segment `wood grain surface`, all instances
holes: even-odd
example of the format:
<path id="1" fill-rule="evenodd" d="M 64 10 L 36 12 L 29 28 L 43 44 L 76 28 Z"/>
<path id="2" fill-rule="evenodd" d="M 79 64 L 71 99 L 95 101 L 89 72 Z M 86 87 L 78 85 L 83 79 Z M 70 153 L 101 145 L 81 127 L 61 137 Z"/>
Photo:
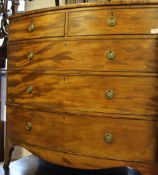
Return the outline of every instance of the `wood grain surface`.
<path id="1" fill-rule="evenodd" d="M 67 167 L 76 168 L 80 167 L 80 169 L 90 169 L 92 170 L 97 169 L 95 170 L 102 169 L 116 167 L 126 167 L 133 168 L 140 171 L 143 175 L 157 175 L 158 171 L 158 164 L 156 163 L 143 163 L 131 161 L 121 161 L 110 159 L 104 159 L 91 157 L 80 155 L 65 153 L 58 151 L 49 150 L 44 148 L 31 145 L 14 140 L 12 140 L 13 145 L 19 145 L 29 150 L 39 157 L 45 160 L 49 160 L 49 162 Z"/>
<path id="2" fill-rule="evenodd" d="M 64 12 L 60 13 L 56 13 L 54 14 L 52 13 L 40 16 L 36 16 L 18 20 L 13 22 L 11 21 L 9 25 L 9 30 L 11 34 L 9 36 L 9 41 L 20 40 L 27 39 L 40 38 L 44 36 L 45 37 L 57 37 L 64 36 L 65 14 Z M 33 32 L 29 32 L 28 29 L 28 27 L 32 24 L 36 25 L 35 26 L 35 28 Z"/>
<path id="3" fill-rule="evenodd" d="M 40 9 L 35 10 L 31 11 L 28 11 L 24 13 L 16 14 L 12 16 L 9 17 L 9 19 L 13 20 L 23 16 L 26 16 L 40 13 L 54 11 L 58 10 L 75 9 L 73 10 L 79 9 L 79 10 L 89 7 L 94 7 L 98 6 L 102 7 L 103 6 L 110 7 L 114 5 L 120 6 L 125 5 L 132 5 L 136 7 L 140 5 L 154 5 L 154 6 L 158 5 L 158 0 L 138 0 L 140 1 L 136 0 L 107 0 L 109 1 L 99 2 L 87 3 L 71 4 L 64 6 L 52 7 Z"/>
<path id="4" fill-rule="evenodd" d="M 15 146 L 21 146 L 27 149 L 36 155 L 52 163 L 70 167 L 91 169 L 123 166 L 135 168 L 145 175 L 158 175 L 158 153 L 157 149 L 158 143 L 157 131 L 158 121 L 157 115 L 158 111 L 158 88 L 157 84 L 158 76 L 158 71 L 157 63 L 158 51 L 157 49 L 158 39 L 156 34 L 151 34 L 151 29 L 158 29 L 158 1 L 154 0 L 148 1 L 117 1 L 113 0 L 105 3 L 73 5 L 62 7 L 50 8 L 28 12 L 11 17 L 9 32 L 9 59 L 7 108 L 7 137 L 5 155 L 5 168 L 9 163 L 11 154 Z M 113 60 L 107 60 L 107 51 L 113 51 L 117 54 Z M 113 16 L 116 20 L 116 25 L 111 27 L 107 24 L 107 20 Z M 105 142 L 105 134 L 111 134 L 113 137 L 110 143 Z M 107 99 L 107 90 L 113 90 L 113 99 Z M 32 32 L 28 32 L 28 26 L 33 23 L 36 29 Z M 29 121 L 33 125 L 29 131 L 25 129 Z M 28 61 L 28 53 L 33 52 L 33 57 Z"/>
<path id="5" fill-rule="evenodd" d="M 151 34 L 151 29 L 155 29 L 158 28 L 158 24 L 157 20 L 158 16 L 158 9 L 153 7 L 154 8 L 146 8 L 130 9 L 115 9 L 115 8 L 100 10 L 93 10 L 91 9 L 83 11 L 80 14 L 80 11 L 73 12 L 69 12 L 69 26 L 68 34 L 69 36 L 86 35 L 93 35 L 114 34 L 124 34 L 122 35 L 129 34 Z M 114 17 L 118 21 L 117 22 L 116 26 L 111 27 L 107 25 L 107 19 L 110 17 Z"/>
<path id="6" fill-rule="evenodd" d="M 92 157 L 108 158 L 112 159 L 121 160 L 150 162 L 157 162 L 157 139 L 158 123 L 152 121 L 130 120 L 118 119 L 114 119 L 98 117 L 77 116 L 67 115 L 61 115 L 52 113 L 33 111 L 22 109 L 10 107 L 7 111 L 8 117 L 7 115 L 8 123 L 7 128 L 8 136 L 12 139 L 18 140 L 25 143 L 38 146 L 49 149 L 65 152 L 70 152 Z M 113 139 L 111 143 L 106 143 L 104 138 L 106 134 L 113 134 Z M 32 131 L 27 131 L 25 127 L 28 121 L 32 123 Z M 41 134 L 47 132 L 42 138 Z M 13 125 L 14 122 L 17 125 Z"/>
<path id="7" fill-rule="evenodd" d="M 33 74 L 12 74 L 14 73 L 8 75 L 8 103 L 32 106 L 40 107 L 45 108 L 51 108 L 67 109 L 67 111 L 77 111 L 109 113 L 121 114 L 144 115 L 157 115 L 157 110 L 158 106 L 157 99 L 158 94 L 157 85 L 157 78 L 151 77 L 127 77 L 99 76 L 77 75 L 79 76 L 67 75 L 55 75 Z M 105 95 L 107 90 L 111 90 L 115 93 L 113 99 L 107 99 Z M 27 93 L 27 89 L 30 85 L 33 88 L 32 93 Z"/>
<path id="8" fill-rule="evenodd" d="M 110 159 L 105 159 L 90 157 L 85 156 L 81 155 L 77 155 L 68 153 L 62 153 L 64 152 L 50 150 L 35 146 L 13 140 L 12 140 L 14 143 L 14 145 L 19 145 L 29 150 L 39 157 L 40 157 L 45 160 L 49 160 L 51 162 L 59 165 L 63 165 L 67 167 L 71 167 L 76 168 L 80 167 L 80 169 L 102 169 L 114 167 L 121 167 L 119 166 L 126 167 L 131 167 L 135 169 L 140 171 L 143 175 L 157 175 L 158 171 L 158 164 L 156 163 L 142 163 L 131 161 L 121 161 Z"/>
<path id="9" fill-rule="evenodd" d="M 158 53 L 158 49 L 157 47 L 158 43 L 158 39 L 113 39 L 99 40 L 94 40 L 68 41 L 59 41 L 41 42 L 40 44 L 37 42 L 28 42 L 23 44 L 19 43 L 19 44 L 10 45 L 9 50 L 9 62 L 8 66 L 9 70 L 21 69 L 26 70 L 74 70 L 102 71 L 122 71 L 145 72 L 158 72 L 158 59 L 157 61 Z M 114 59 L 112 60 L 107 59 L 107 53 L 110 51 L 114 51 L 116 55 Z M 28 60 L 28 54 L 31 52 L 34 54 L 32 60 Z"/>

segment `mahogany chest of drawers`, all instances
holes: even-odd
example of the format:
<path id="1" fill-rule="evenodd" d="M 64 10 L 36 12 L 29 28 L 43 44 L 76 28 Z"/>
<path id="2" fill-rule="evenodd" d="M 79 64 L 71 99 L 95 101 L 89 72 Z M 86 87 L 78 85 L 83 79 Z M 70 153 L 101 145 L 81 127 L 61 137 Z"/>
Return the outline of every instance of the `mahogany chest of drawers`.
<path id="1" fill-rule="evenodd" d="M 8 166 L 14 146 L 22 146 L 38 156 L 52 163 L 70 167 L 92 169 L 112 167 L 126 166 L 134 168 L 138 170 L 144 175 L 158 175 L 158 39 L 157 35 L 158 25 L 158 0 L 152 0 L 150 1 L 107 1 L 106 3 L 98 4 L 73 5 L 62 7 L 45 9 L 28 12 L 14 16 L 10 18 L 9 35 L 9 48 L 8 55 L 9 59 L 8 70 L 7 123 L 7 145 L 5 153 L 5 167 Z"/>

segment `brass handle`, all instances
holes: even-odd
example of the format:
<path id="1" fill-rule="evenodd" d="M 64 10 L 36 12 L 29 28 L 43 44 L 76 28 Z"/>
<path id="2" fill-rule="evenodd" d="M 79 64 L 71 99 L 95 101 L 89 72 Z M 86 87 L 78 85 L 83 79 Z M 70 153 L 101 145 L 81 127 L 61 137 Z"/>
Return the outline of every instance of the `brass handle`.
<path id="1" fill-rule="evenodd" d="M 106 133 L 104 137 L 105 142 L 108 143 L 112 143 L 113 139 L 113 135 L 109 133 Z"/>
<path id="2" fill-rule="evenodd" d="M 32 129 L 32 123 L 28 122 L 26 124 L 26 129 L 27 131 L 31 131 Z"/>
<path id="3" fill-rule="evenodd" d="M 109 51 L 107 51 L 106 56 L 108 60 L 113 60 L 116 56 L 116 55 L 115 51 L 111 50 Z"/>
<path id="4" fill-rule="evenodd" d="M 34 53 L 33 52 L 29 52 L 28 54 L 28 58 L 27 56 L 28 60 L 32 60 L 34 55 Z"/>
<path id="5" fill-rule="evenodd" d="M 33 86 L 29 86 L 26 91 L 28 92 L 26 93 L 30 93 L 28 94 L 32 93 L 33 88 L 31 87 Z"/>
<path id="6" fill-rule="evenodd" d="M 30 32 L 33 32 L 35 29 L 35 25 L 34 24 L 30 24 L 28 28 L 29 33 Z"/>
<path id="7" fill-rule="evenodd" d="M 111 90 L 107 90 L 105 93 L 105 97 L 108 99 L 112 99 L 114 96 L 114 92 Z"/>
<path id="8" fill-rule="evenodd" d="M 108 18 L 107 21 L 107 25 L 111 27 L 114 27 L 117 23 L 117 21 L 115 17 L 113 16 L 112 16 Z"/>

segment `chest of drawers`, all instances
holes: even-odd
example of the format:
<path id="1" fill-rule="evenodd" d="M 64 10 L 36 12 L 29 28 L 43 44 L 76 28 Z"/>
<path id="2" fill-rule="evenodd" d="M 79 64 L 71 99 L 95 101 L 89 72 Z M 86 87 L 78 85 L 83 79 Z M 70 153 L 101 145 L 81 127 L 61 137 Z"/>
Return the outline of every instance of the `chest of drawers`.
<path id="1" fill-rule="evenodd" d="M 14 16 L 10 18 L 9 34 L 9 48 L 8 55 L 9 59 L 8 70 L 7 121 L 7 145 L 5 153 L 5 168 L 9 163 L 11 154 L 15 146 L 22 146 L 38 156 L 52 163 L 70 167 L 92 169 L 123 166 L 131 167 L 137 169 L 144 175 L 158 175 L 158 169 L 158 86 L 158 40 L 157 33 L 151 33 L 158 30 L 158 1 L 154 0 L 150 1 L 109 1 L 103 4 L 84 4 L 38 10 Z"/>

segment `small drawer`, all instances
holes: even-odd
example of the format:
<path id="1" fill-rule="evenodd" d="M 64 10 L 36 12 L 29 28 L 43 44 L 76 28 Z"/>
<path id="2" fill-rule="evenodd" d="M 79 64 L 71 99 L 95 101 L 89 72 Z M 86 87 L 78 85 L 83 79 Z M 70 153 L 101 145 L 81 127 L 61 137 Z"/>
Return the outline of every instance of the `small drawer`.
<path id="1" fill-rule="evenodd" d="M 88 10 L 72 12 L 69 13 L 69 27 L 68 34 L 69 36 L 86 35 L 93 35 L 114 34 L 151 34 L 151 29 L 158 29 L 158 20 L 157 22 L 158 14 L 158 9 L 156 8 L 148 8 L 127 9 L 121 9 L 109 8 L 111 9 L 104 8 L 106 9 L 94 10 Z"/>
<path id="2" fill-rule="evenodd" d="M 157 162 L 157 150 L 158 144 L 157 142 L 158 138 L 157 134 L 158 130 L 158 123 L 153 121 L 131 120 L 113 119 L 102 117 L 73 116 L 61 114 L 42 112 L 31 110 L 16 108 L 9 106 L 7 112 L 7 128 L 8 138 L 18 140 L 21 142 L 27 143 L 33 145 L 38 146 L 52 150 L 59 150 L 64 152 L 75 153 L 83 155 L 92 157 L 107 158 L 119 160 L 134 161 L 153 162 Z M 46 133 L 42 136 L 41 138 L 41 133 Z"/>
<path id="3" fill-rule="evenodd" d="M 16 20 L 11 21 L 9 27 L 9 39 L 10 41 L 28 39 L 38 38 L 49 37 L 55 37 L 64 36 L 65 15 L 65 14 L 66 13 L 50 13 L 52 14 L 47 14 L 39 16 L 29 16 L 25 18 L 20 18 Z"/>
<path id="4" fill-rule="evenodd" d="M 153 115 L 157 115 L 158 104 L 157 99 L 158 94 L 157 85 L 157 77 L 140 77 L 130 76 L 128 77 L 122 76 L 94 75 L 50 75 L 46 74 L 42 75 L 41 73 L 20 74 L 12 72 L 8 74 L 8 95 L 7 97 L 8 103 L 12 104 L 16 103 L 16 104 L 46 108 L 52 109 L 56 108 L 57 109 L 65 110 L 68 112 L 72 112 L 94 114 L 98 113 L 103 115 L 108 113 L 113 114 L 143 115 L 149 116 Z"/>
<path id="5" fill-rule="evenodd" d="M 109 39 L 105 40 L 91 40 L 91 43 L 87 40 L 81 41 L 62 41 L 40 42 L 31 42 L 9 45 L 9 57 L 8 66 L 9 70 L 17 69 L 38 70 L 77 70 L 100 71 L 121 71 L 154 72 L 158 72 L 157 56 L 158 50 L 157 43 L 158 43 L 157 39 Z"/>

